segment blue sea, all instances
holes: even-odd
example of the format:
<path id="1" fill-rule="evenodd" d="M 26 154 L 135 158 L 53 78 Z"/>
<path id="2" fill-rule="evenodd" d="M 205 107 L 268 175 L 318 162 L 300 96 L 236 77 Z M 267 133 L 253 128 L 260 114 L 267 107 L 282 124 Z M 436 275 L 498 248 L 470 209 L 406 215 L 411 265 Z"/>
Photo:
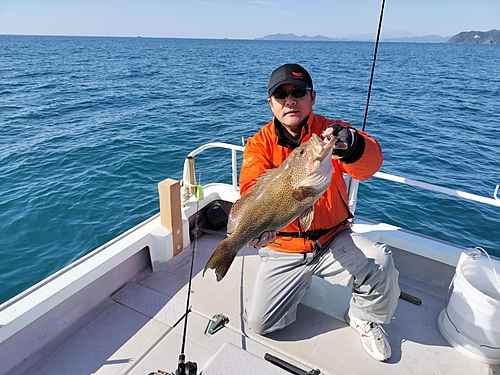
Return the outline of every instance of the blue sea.
<path id="1" fill-rule="evenodd" d="M 239 144 L 271 119 L 272 114 L 267 103 L 267 80 L 272 70 L 283 63 L 296 62 L 304 65 L 312 75 L 317 96 L 314 112 L 350 122 L 359 129 L 363 118 L 374 48 L 374 43 L 350 42 L 287 42 L 242 40 L 21 36 L 0 35 L 0 191 L 0 303 L 8 299 L 159 211 L 157 183 L 167 178 L 181 179 L 183 160 L 190 151 L 206 142 L 219 141 Z M 376 137 L 383 147 L 385 160 L 381 171 L 492 198 L 495 187 L 500 181 L 500 45 L 380 43 L 366 131 Z M 500 208 L 477 203 L 376 179 L 361 182 L 357 214 L 466 246 L 481 246 L 491 254 L 500 256 Z M 215 151 L 196 160 L 203 184 L 218 180 L 231 181 L 222 158 L 228 157 L 227 151 Z"/>

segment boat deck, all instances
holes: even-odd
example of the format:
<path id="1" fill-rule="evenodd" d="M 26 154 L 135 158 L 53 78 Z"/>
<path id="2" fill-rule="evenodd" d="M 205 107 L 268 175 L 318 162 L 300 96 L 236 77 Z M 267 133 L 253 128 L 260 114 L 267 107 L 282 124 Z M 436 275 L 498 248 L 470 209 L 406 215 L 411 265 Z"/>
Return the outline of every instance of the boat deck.
<path id="1" fill-rule="evenodd" d="M 392 348 L 392 356 L 388 362 L 380 363 L 370 357 L 362 348 L 358 334 L 341 319 L 348 303 L 349 293 L 346 288 L 334 287 L 320 279 L 315 278 L 299 307 L 297 321 L 284 329 L 265 336 L 258 335 L 247 329 L 242 318 L 245 303 L 259 259 L 255 248 L 245 248 L 240 252 L 225 278 L 218 284 L 211 269 L 202 277 L 203 266 L 222 237 L 216 234 L 203 234 L 198 240 L 194 264 L 191 298 L 192 311 L 189 315 L 185 352 L 186 360 L 198 363 L 198 374 L 285 374 L 290 373 L 261 360 L 267 352 L 305 370 L 320 369 L 322 374 L 500 374 L 500 366 L 492 366 L 472 360 L 451 347 L 441 335 L 437 326 L 438 315 L 445 305 L 447 289 L 442 285 L 437 287 L 407 276 L 403 270 L 400 280 L 402 290 L 420 298 L 423 304 L 416 305 L 401 299 L 391 324 L 385 326 Z M 164 271 L 151 273 L 138 282 L 129 282 L 106 301 L 92 319 L 74 330 L 72 335 L 24 374 L 51 375 L 84 374 L 109 375 L 119 374 L 144 375 L 159 369 L 169 372 L 175 372 L 182 343 L 184 320 L 180 321 L 185 311 L 191 256 L 187 251 L 168 262 L 168 266 Z M 225 328 L 211 336 L 205 334 L 208 321 L 217 314 L 224 314 L 231 320 Z M 404 262 L 405 253 L 394 249 L 395 263 Z M 255 360 L 240 361 L 245 355 Z M 214 361 L 209 361 L 224 346 Z"/>

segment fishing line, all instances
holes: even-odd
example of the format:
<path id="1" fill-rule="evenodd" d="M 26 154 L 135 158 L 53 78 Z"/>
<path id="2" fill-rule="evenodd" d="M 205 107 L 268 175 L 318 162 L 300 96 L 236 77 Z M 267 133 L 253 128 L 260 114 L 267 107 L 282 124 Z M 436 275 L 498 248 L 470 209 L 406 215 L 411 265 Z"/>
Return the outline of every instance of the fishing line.
<path id="1" fill-rule="evenodd" d="M 365 130 L 366 122 L 368 111 L 370 98 L 374 74 L 378 49 L 379 42 L 382 23 L 385 3 L 385 0 L 382 0 L 382 3 L 380 15 L 376 40 L 375 48 L 374 53 L 372 64 L 371 73 L 369 84 L 368 92 L 366 102 L 361 130 L 363 131 Z"/>

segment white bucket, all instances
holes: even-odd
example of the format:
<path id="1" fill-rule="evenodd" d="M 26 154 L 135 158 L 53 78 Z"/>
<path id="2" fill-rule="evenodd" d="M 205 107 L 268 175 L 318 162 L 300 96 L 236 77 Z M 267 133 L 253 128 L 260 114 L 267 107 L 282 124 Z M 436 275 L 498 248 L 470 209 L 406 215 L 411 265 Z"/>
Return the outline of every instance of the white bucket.
<path id="1" fill-rule="evenodd" d="M 462 253 L 457 266 L 453 284 L 453 288 L 446 307 L 441 312 L 438 319 L 438 327 L 444 338 L 456 349 L 467 356 L 488 364 L 500 364 L 500 286 L 496 277 L 500 277 L 500 260 L 495 258 L 489 259 L 485 256 L 472 257 Z M 497 276 L 493 271 L 494 266 Z"/>

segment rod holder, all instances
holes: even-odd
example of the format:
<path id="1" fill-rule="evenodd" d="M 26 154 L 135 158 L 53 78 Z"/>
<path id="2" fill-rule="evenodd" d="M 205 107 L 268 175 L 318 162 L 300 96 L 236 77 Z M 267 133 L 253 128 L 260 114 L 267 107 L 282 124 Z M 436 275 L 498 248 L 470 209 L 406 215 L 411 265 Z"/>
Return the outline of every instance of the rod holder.
<path id="1" fill-rule="evenodd" d="M 221 330 L 230 321 L 228 317 L 222 314 L 217 314 L 210 320 L 206 330 L 205 333 L 206 335 L 210 336 Z"/>

